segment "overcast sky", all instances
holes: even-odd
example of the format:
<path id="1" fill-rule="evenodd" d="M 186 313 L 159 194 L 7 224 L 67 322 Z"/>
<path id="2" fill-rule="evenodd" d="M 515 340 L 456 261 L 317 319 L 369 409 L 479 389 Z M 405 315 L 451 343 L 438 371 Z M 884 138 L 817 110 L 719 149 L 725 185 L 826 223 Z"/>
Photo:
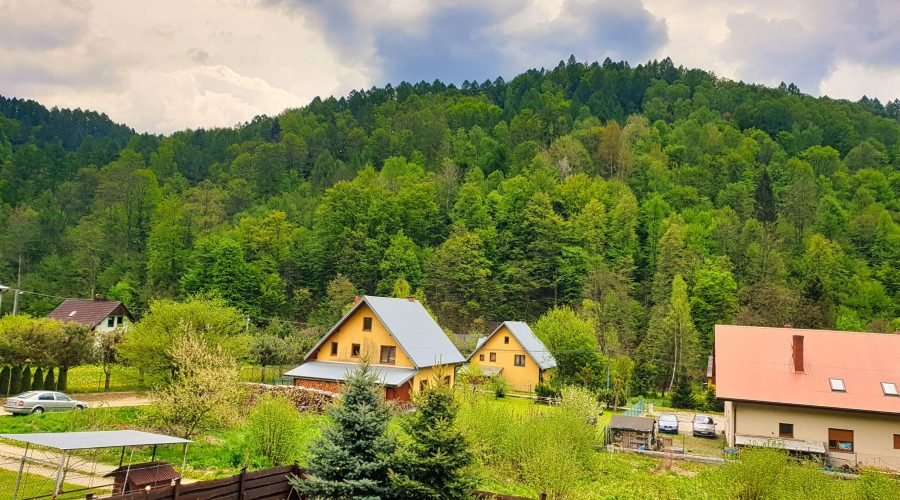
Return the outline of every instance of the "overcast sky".
<path id="1" fill-rule="evenodd" d="M 797 83 L 804 92 L 856 100 L 864 94 L 884 100 L 900 97 L 900 2 L 892 0 L 761 0 L 749 1 L 703 0 L 487 0 L 363 0 L 359 1 L 313 0 L 0 0 L 0 91 L 2 95 L 35 99 L 48 106 L 81 107 L 102 111 L 140 131 L 165 132 L 187 128 L 235 125 L 259 114 L 276 114 L 288 107 L 303 106 L 314 96 L 342 95 L 355 88 L 439 78 L 447 83 L 508 77 L 532 67 L 552 67 L 573 53 L 579 61 L 628 59 L 633 65 L 669 55 L 676 64 L 712 70 L 719 76 L 774 85 L 782 81 Z"/>

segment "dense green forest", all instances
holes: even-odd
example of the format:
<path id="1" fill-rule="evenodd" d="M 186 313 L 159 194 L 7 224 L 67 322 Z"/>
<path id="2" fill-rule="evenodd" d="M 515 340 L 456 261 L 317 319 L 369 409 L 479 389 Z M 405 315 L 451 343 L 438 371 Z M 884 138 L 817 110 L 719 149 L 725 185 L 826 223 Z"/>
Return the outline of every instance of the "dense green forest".
<path id="1" fill-rule="evenodd" d="M 98 113 L 45 108 L 34 101 L 0 98 L 1 283 L 31 292 L 21 296 L 21 311 L 43 316 L 65 296 L 103 295 L 124 300 L 139 316 L 155 298 L 180 298 L 199 293 L 219 295 L 257 323 L 328 324 L 354 294 L 418 294 L 449 332 L 485 334 L 491 321 L 513 319 L 536 320 L 549 311 L 564 320 L 570 309 L 593 330 L 601 349 L 659 362 L 668 360 L 672 334 L 694 339 L 695 369 L 704 362 L 716 322 L 888 332 L 900 329 L 900 99 L 886 104 L 865 98 L 858 102 L 810 97 L 791 84 L 773 88 L 730 81 L 701 70 L 676 67 L 667 59 L 633 67 L 623 62 L 581 63 L 572 58 L 551 70 L 531 70 L 507 81 L 399 84 L 332 97 L 232 128 L 181 131 L 168 136 L 138 134 Z"/>

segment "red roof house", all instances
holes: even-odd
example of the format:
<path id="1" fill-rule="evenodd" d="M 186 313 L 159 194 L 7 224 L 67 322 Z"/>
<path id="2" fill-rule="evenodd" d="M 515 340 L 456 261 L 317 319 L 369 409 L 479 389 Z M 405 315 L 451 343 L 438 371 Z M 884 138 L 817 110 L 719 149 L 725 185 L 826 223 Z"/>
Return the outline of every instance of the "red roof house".
<path id="1" fill-rule="evenodd" d="M 120 327 L 126 327 L 135 319 L 122 302 L 100 299 L 79 299 L 69 298 L 48 314 L 49 318 L 65 321 L 72 321 L 87 325 L 93 329 L 100 330 L 108 330 Z"/>
<path id="2" fill-rule="evenodd" d="M 717 325 L 715 329 L 715 382 L 717 398 L 726 403 L 726 436 L 730 445 L 766 444 L 797 451 L 818 453 L 839 464 L 882 466 L 900 470 L 900 335 L 780 328 Z"/>

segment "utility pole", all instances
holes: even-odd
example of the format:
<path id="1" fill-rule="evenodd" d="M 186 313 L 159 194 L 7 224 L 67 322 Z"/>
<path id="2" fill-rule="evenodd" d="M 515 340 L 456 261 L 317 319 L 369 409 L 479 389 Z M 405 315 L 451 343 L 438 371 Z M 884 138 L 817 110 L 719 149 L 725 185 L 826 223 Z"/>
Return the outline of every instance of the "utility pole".
<path id="1" fill-rule="evenodd" d="M 12 313 L 11 313 L 14 317 L 17 313 L 18 309 L 19 297 L 23 292 L 21 290 L 16 289 L 14 292 L 13 302 Z"/>

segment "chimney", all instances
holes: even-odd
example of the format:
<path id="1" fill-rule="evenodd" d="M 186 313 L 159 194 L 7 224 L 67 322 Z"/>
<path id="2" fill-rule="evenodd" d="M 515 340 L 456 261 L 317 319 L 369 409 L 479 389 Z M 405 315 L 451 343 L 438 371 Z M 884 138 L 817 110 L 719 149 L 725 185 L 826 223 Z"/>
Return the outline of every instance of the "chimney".
<path id="1" fill-rule="evenodd" d="M 97 292 L 94 296 L 94 300 L 96 301 L 103 300 L 101 295 L 98 293 Z"/>
<path id="2" fill-rule="evenodd" d="M 410 302 L 415 302 L 416 300 L 415 296 L 408 296 L 407 299 Z"/>
<path id="3" fill-rule="evenodd" d="M 354 305 L 355 305 L 359 304 L 362 300 L 363 297 L 360 295 L 356 295 L 354 301 Z"/>
<path id="4" fill-rule="evenodd" d="M 785 323 L 783 326 L 783 328 L 793 328 L 793 324 L 791 323 Z"/>
<path id="5" fill-rule="evenodd" d="M 793 335 L 793 363 L 794 371 L 800 373 L 804 372 L 804 337 L 801 335 Z"/>

